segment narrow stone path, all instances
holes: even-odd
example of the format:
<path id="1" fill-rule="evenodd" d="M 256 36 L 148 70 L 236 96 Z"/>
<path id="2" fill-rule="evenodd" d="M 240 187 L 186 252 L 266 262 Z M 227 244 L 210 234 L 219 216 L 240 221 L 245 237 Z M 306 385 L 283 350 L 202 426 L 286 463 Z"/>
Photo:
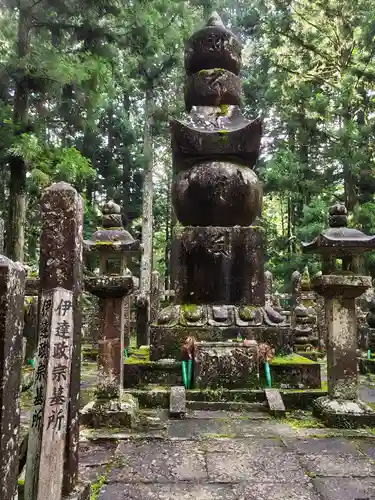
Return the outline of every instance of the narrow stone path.
<path id="1" fill-rule="evenodd" d="M 94 482 L 98 500 L 327 500 L 375 500 L 375 438 L 363 431 L 341 431 L 325 429 L 295 429 L 262 413 L 240 414 L 236 413 L 196 411 L 190 413 L 185 420 L 166 420 L 164 429 L 151 435 L 139 435 L 128 438 L 124 435 L 112 436 L 118 439 L 109 441 L 101 440 L 84 442 L 81 446 L 81 474 Z"/>

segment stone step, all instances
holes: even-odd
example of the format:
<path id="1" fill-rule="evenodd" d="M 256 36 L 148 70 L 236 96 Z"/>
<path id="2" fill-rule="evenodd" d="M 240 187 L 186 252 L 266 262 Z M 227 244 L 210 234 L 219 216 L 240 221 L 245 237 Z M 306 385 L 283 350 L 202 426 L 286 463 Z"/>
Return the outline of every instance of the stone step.
<path id="1" fill-rule="evenodd" d="M 229 389 L 221 388 L 220 390 L 208 389 L 193 389 L 186 392 L 187 401 L 215 401 L 234 402 L 257 403 L 263 403 L 265 400 L 265 395 L 264 390 L 236 389 Z"/>
<path id="2" fill-rule="evenodd" d="M 187 406 L 188 410 L 192 410 L 211 411 L 221 411 L 244 412 L 264 415 L 264 417 L 267 417 L 268 411 L 265 401 L 264 403 L 248 403 L 244 402 L 224 401 L 187 401 Z"/>

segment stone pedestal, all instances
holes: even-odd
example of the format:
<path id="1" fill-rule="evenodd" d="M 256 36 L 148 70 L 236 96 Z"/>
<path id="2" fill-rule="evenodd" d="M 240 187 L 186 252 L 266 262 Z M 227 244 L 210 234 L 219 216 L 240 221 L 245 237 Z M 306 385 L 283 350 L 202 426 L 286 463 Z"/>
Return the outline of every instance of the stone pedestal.
<path id="1" fill-rule="evenodd" d="M 249 341 L 248 345 L 239 344 L 232 342 L 200 342 L 195 345 L 195 363 L 194 367 L 195 385 L 200 388 L 213 388 L 222 387 L 231 389 L 238 388 L 253 388 L 258 386 L 259 378 L 258 347 L 256 341 Z"/>
<path id="2" fill-rule="evenodd" d="M 324 275 L 314 280 L 314 287 L 318 293 L 325 297 L 326 316 L 328 336 L 327 341 L 328 396 L 324 398 L 319 398 L 316 402 L 315 411 L 327 424 L 335 426 L 344 426 L 346 421 L 353 425 L 367 425 L 371 422 L 375 422 L 375 413 L 366 405 L 358 400 L 357 353 L 357 342 L 356 319 L 355 299 L 371 286 L 371 277 L 367 276 L 343 275 Z"/>
<path id="3" fill-rule="evenodd" d="M 123 336 L 124 328 L 125 303 L 126 297 L 131 291 L 133 287 L 133 280 L 131 276 L 110 276 L 112 277 L 91 278 L 86 280 L 86 289 L 95 295 L 99 297 L 99 318 L 100 328 L 98 364 L 98 374 L 97 393 L 98 397 L 109 398 L 114 398 L 119 397 L 123 386 L 123 358 L 124 340 Z"/>

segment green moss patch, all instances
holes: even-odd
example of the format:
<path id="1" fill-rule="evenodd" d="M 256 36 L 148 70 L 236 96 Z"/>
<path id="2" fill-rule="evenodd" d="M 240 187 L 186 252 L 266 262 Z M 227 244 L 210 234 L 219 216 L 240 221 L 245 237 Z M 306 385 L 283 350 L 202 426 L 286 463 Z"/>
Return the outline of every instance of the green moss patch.
<path id="1" fill-rule="evenodd" d="M 148 358 L 146 359 L 133 356 L 130 356 L 124 360 L 124 364 L 127 365 L 142 365 L 142 366 L 146 365 L 153 366 L 155 363 Z"/>
<path id="2" fill-rule="evenodd" d="M 285 418 L 281 421 L 285 424 L 290 425 L 293 429 L 308 428 L 323 428 L 326 426 L 318 419 L 313 417 L 310 412 L 294 411 L 296 412 L 291 412 L 287 413 Z"/>
<path id="3" fill-rule="evenodd" d="M 294 353 L 286 356 L 275 356 L 269 364 L 272 365 L 278 365 L 299 364 L 315 364 L 317 363 L 303 356 Z"/>

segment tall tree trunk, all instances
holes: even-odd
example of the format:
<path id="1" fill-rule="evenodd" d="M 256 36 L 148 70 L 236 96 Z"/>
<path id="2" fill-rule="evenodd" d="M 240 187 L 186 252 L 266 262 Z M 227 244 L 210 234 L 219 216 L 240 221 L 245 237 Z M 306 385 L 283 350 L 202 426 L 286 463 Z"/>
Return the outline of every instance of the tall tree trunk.
<path id="1" fill-rule="evenodd" d="M 151 285 L 152 261 L 153 203 L 153 162 L 152 125 L 152 120 L 151 107 L 153 100 L 153 90 L 151 86 L 148 86 L 145 93 L 145 101 L 144 114 L 145 118 L 144 125 L 144 150 L 143 150 L 145 165 L 144 169 L 143 192 L 142 215 L 142 234 L 143 252 L 141 260 L 140 289 L 142 294 L 149 296 Z"/>
<path id="2" fill-rule="evenodd" d="M 172 176 L 168 174 L 167 198 L 167 204 L 168 210 L 165 229 L 165 255 L 164 253 L 165 259 L 165 290 L 169 289 L 170 267 L 171 245 L 172 240 L 171 221 L 172 216 L 171 203 L 172 178 Z"/>
<path id="3" fill-rule="evenodd" d="M 346 133 L 344 132 L 343 140 L 342 144 L 343 148 L 343 158 L 342 162 L 343 166 L 344 182 L 344 186 L 345 204 L 348 211 L 352 213 L 358 202 L 358 195 L 357 191 L 358 175 L 355 170 L 352 160 L 352 147 Z M 346 109 L 344 113 L 344 119 L 343 121 L 344 131 L 348 130 L 351 117 L 350 109 Z"/>
<path id="4" fill-rule="evenodd" d="M 123 153 L 123 158 L 122 187 L 122 202 L 124 214 L 129 215 L 129 190 L 130 174 L 131 162 L 130 147 L 126 144 L 124 144 Z M 130 108 L 130 101 L 129 94 L 125 91 L 123 98 L 123 109 L 126 114 L 126 118 L 129 122 Z"/>
<path id="5" fill-rule="evenodd" d="M 9 160 L 10 171 L 9 194 L 9 206 L 7 230 L 7 245 L 6 252 L 8 257 L 13 260 L 23 262 L 24 258 L 24 232 L 26 216 L 26 181 L 27 167 L 24 161 L 21 157 L 12 155 Z M 16 83 L 15 90 L 13 114 L 13 122 L 17 130 L 21 132 L 26 131 L 28 123 L 29 101 L 29 92 L 27 79 L 23 77 Z M 26 9 L 21 9 L 19 15 L 16 50 L 18 59 L 24 58 L 28 54 L 30 47 L 30 10 Z"/>

